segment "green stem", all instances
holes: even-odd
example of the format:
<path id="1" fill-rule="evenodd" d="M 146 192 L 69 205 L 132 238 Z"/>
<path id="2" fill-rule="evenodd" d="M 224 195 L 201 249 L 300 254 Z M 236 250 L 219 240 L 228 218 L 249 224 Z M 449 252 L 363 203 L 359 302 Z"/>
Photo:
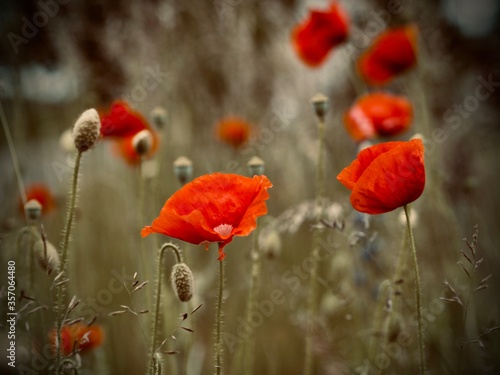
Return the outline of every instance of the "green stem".
<path id="1" fill-rule="evenodd" d="M 216 357 L 216 374 L 219 375 L 223 373 L 222 368 L 223 364 L 222 347 L 222 339 L 221 341 L 222 333 L 222 326 L 223 304 L 224 278 L 224 261 L 220 259 L 219 264 L 219 275 L 218 298 L 217 305 L 216 328 L 216 341 L 215 345 L 216 351 L 215 355 Z"/>
<path id="2" fill-rule="evenodd" d="M 138 170 L 139 178 L 139 231 L 145 223 L 145 213 L 144 215 L 145 207 L 144 199 L 145 193 L 145 180 L 143 177 L 143 158 L 141 157 Z M 149 266 L 145 241 L 141 241 L 140 250 L 141 265 L 142 271 L 146 280 L 152 280 L 151 270 Z M 151 306 L 151 296 L 147 293 L 146 302 L 149 309 Z"/>
<path id="3" fill-rule="evenodd" d="M 313 370 L 313 349 L 315 325 L 317 306 L 317 290 L 318 268 L 318 262 L 320 246 L 319 246 L 321 231 L 318 225 L 315 229 L 313 233 L 313 243 L 312 262 L 310 274 L 310 279 L 308 304 L 307 325 L 305 348 L 304 375 L 310 375 Z M 318 117 L 318 148 L 317 171 L 316 196 L 316 205 L 319 209 L 318 210 L 317 222 L 319 223 L 322 217 L 322 198 L 324 197 L 325 185 L 324 150 L 324 141 L 326 129 L 325 121 L 323 117 Z"/>
<path id="4" fill-rule="evenodd" d="M 22 180 L 20 169 L 16 151 L 8 125 L 7 120 L 1 101 L 0 102 L 0 118 L 6 138 L 9 150 L 11 157 L 14 170 L 21 198 L 24 206 L 27 202 L 27 198 L 25 189 L 24 184 Z"/>
<path id="5" fill-rule="evenodd" d="M 77 151 L 74 168 L 71 188 L 70 203 L 68 208 L 63 241 L 61 247 L 61 258 L 57 276 L 61 279 L 57 284 L 57 324 L 56 329 L 57 329 L 56 352 L 56 374 L 60 374 L 60 368 L 62 363 L 62 359 L 60 347 L 61 341 L 61 333 L 63 317 L 63 305 L 65 282 L 64 282 L 67 266 L 67 253 L 70 236 L 76 203 L 77 189 L 78 177 L 82 153 Z"/>
<path id="6" fill-rule="evenodd" d="M 157 323 L 159 319 L 160 311 L 160 303 L 161 293 L 163 261 L 163 256 L 166 250 L 169 249 L 173 250 L 176 256 L 177 263 L 182 263 L 182 255 L 178 247 L 170 242 L 163 244 L 158 253 L 157 263 L 156 284 L 156 294 L 154 300 L 154 314 L 151 327 L 150 359 L 150 364 L 148 369 L 147 374 L 156 374 L 155 369 L 157 368 L 156 357 L 155 359 L 157 337 L 158 325 Z"/>
<path id="7" fill-rule="evenodd" d="M 408 233 L 413 260 L 414 265 L 415 281 L 415 292 L 417 315 L 418 338 L 419 346 L 420 368 L 420 374 L 425 374 L 425 360 L 424 349 L 423 330 L 423 326 L 421 306 L 421 287 L 415 243 L 409 215 L 409 209 L 407 205 L 404 205 L 404 210 L 406 218 Z"/>
<path id="8" fill-rule="evenodd" d="M 258 232 L 256 228 L 253 235 L 252 263 L 250 288 L 247 305 L 246 320 L 247 326 L 252 327 L 252 316 L 255 310 L 255 303 L 259 284 L 261 263 L 260 260 L 260 255 L 258 247 Z M 252 361 L 254 349 L 254 345 L 255 337 L 252 330 L 249 337 L 245 341 L 243 355 L 243 370 L 245 375 L 250 375 L 252 372 Z"/>

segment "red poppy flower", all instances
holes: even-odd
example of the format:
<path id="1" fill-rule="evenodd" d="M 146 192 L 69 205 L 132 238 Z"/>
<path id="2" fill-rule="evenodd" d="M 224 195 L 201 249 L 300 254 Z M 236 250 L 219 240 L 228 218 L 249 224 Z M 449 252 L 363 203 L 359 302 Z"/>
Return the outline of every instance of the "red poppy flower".
<path id="1" fill-rule="evenodd" d="M 292 43 L 295 50 L 304 63 L 312 67 L 317 67 L 325 60 L 331 49 L 345 41 L 348 35 L 348 16 L 337 2 L 333 2 L 326 11 L 315 10 L 311 10 L 308 18 L 302 23 L 295 27 L 292 33 Z"/>
<path id="2" fill-rule="evenodd" d="M 216 131 L 219 139 L 224 142 L 236 148 L 240 146 L 245 143 L 248 139 L 250 135 L 251 131 L 251 125 L 243 119 L 236 117 L 227 117 L 220 121 L 216 126 Z"/>
<path id="3" fill-rule="evenodd" d="M 103 343 L 104 335 L 102 328 L 98 325 L 94 324 L 90 326 L 81 322 L 64 326 L 61 329 L 61 351 L 64 355 L 68 355 L 72 353 L 74 349 L 82 353 L 95 349 Z M 55 352 L 56 348 L 57 333 L 56 329 L 52 329 L 49 335 L 49 339 L 52 347 Z"/>
<path id="4" fill-rule="evenodd" d="M 154 232 L 173 237 L 194 244 L 200 244 L 205 243 L 208 249 L 208 243 L 216 241 L 219 245 L 219 255 L 218 260 L 224 259 L 225 255 L 223 249 L 225 245 L 232 241 L 234 236 L 246 236 L 256 228 L 256 218 L 267 213 L 266 200 L 270 197 L 267 191 L 272 185 L 266 176 L 255 176 L 251 178 L 233 174 L 214 173 L 199 177 L 185 185 L 168 199 L 161 210 L 159 217 L 154 220 L 151 226 L 147 226 L 142 229 L 141 236 L 145 237 Z"/>
<path id="5" fill-rule="evenodd" d="M 358 61 L 358 68 L 362 76 L 366 82 L 372 85 L 382 85 L 387 83 L 395 77 L 411 68 L 416 64 L 417 54 L 417 39 L 418 31 L 415 25 L 410 25 L 405 27 L 388 30 L 377 37 L 373 43 Z"/>
<path id="6" fill-rule="evenodd" d="M 46 214 L 54 210 L 57 206 L 55 198 L 47 186 L 41 183 L 36 183 L 31 185 L 26 188 L 26 195 L 27 201 L 34 199 L 38 201 L 41 204 L 43 213 Z M 24 214 L 24 206 L 22 201 L 20 200 L 19 207 L 20 211 Z"/>
<path id="7" fill-rule="evenodd" d="M 371 214 L 378 214 L 391 211 L 414 201 L 422 194 L 425 184 L 424 151 L 423 143 L 419 138 L 406 142 L 392 142 L 382 143 L 365 149 L 359 153 L 357 159 L 352 162 L 350 166 L 344 168 L 337 178 L 343 185 L 352 191 L 350 199 L 353 207 L 358 211 Z"/>
<path id="8" fill-rule="evenodd" d="M 156 153 L 159 145 L 159 138 L 157 134 L 151 127 L 144 116 L 130 107 L 126 102 L 118 100 L 112 104 L 110 112 L 101 116 L 101 133 L 106 138 L 115 138 L 115 142 L 113 146 L 115 153 L 124 159 L 128 163 L 133 165 L 139 163 L 141 158 L 135 151 L 132 142 L 133 137 L 139 132 L 145 129 L 149 130 L 153 137 L 152 147 L 145 157 L 150 157 Z"/>
<path id="9" fill-rule="evenodd" d="M 386 93 L 378 92 L 361 96 L 356 102 L 344 115 L 344 122 L 346 129 L 354 140 L 360 141 L 372 138 L 378 136 L 392 136 L 404 132 L 410 126 L 413 116 L 412 105 L 405 97 L 392 95 Z"/>

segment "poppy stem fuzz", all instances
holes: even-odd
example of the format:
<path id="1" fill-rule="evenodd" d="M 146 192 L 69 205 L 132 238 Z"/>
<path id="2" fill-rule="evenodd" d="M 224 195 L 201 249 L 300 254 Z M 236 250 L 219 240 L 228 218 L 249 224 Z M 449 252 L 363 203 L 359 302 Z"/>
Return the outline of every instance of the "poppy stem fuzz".
<path id="1" fill-rule="evenodd" d="M 224 282 L 225 282 L 224 275 L 224 260 L 219 260 L 219 274 L 218 297 L 217 304 L 216 327 L 216 338 L 215 347 L 216 375 L 220 375 L 223 374 L 222 365 L 223 367 L 223 355 L 222 340 L 223 308 L 223 304 Z"/>
<path id="2" fill-rule="evenodd" d="M 407 224 L 407 229 L 409 241 L 412 254 L 415 278 L 415 294 L 417 314 L 418 341 L 419 345 L 420 369 L 421 375 L 425 374 L 425 355 L 424 351 L 423 330 L 422 312 L 421 303 L 421 296 L 422 292 L 418 265 L 417 256 L 414 238 L 410 220 L 409 209 L 408 205 L 404 205 L 404 210 L 406 218 Z"/>
<path id="3" fill-rule="evenodd" d="M 317 296 L 318 262 L 320 246 L 321 229 L 318 225 L 313 232 L 312 247 L 312 262 L 310 274 L 309 296 L 308 301 L 307 312 L 305 352 L 304 371 L 304 375 L 309 375 L 313 373 L 313 361 L 312 356 L 317 306 Z M 322 204 L 322 200 L 324 196 L 325 188 L 324 148 L 326 127 L 325 118 L 328 108 L 328 98 L 322 94 L 317 94 L 311 100 L 316 115 L 318 119 L 318 152 L 317 167 L 316 196 L 317 222 L 320 222 L 323 214 Z"/>
<path id="4" fill-rule="evenodd" d="M 60 260 L 57 277 L 60 277 L 62 281 L 66 278 L 67 262 L 67 253 L 74 215 L 76 206 L 77 194 L 77 189 L 79 170 L 81 162 L 82 152 L 83 151 L 77 150 L 75 158 L 73 174 L 70 195 L 70 203 L 68 207 L 63 240 L 61 246 Z M 56 326 L 57 331 L 56 348 L 56 375 L 61 373 L 62 358 L 61 353 L 61 332 L 63 320 L 65 282 L 59 282 L 56 284 L 57 288 L 57 303 L 56 307 L 57 311 Z"/>
<path id="5" fill-rule="evenodd" d="M 156 373 L 155 371 L 158 367 L 158 357 L 156 354 L 157 349 L 156 347 L 157 343 L 158 323 L 160 315 L 160 304 L 162 280 L 163 260 L 164 254 L 166 250 L 172 250 L 176 256 L 176 264 L 182 263 L 182 257 L 181 252 L 177 245 L 170 243 L 164 243 L 159 250 L 156 263 L 157 269 L 156 278 L 155 280 L 156 290 L 154 298 L 154 305 L 153 309 L 154 313 L 151 324 L 151 331 L 150 338 L 151 336 L 150 349 L 150 362 L 146 374 L 152 375 Z"/>

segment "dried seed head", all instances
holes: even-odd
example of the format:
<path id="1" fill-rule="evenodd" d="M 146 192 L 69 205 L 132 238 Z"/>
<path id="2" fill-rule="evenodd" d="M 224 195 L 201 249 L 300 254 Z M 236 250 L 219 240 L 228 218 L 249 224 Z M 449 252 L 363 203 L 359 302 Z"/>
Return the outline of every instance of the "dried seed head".
<path id="1" fill-rule="evenodd" d="M 193 293 L 193 275 L 191 271 L 188 266 L 184 263 L 178 263 L 173 266 L 171 274 L 171 278 L 172 286 L 177 296 L 180 301 L 185 302 L 189 301 L 192 297 Z"/>
<path id="2" fill-rule="evenodd" d="M 153 137 L 150 131 L 145 129 L 138 132 L 132 139 L 132 144 L 135 151 L 137 155 L 142 156 L 147 154 L 151 149 L 153 142 Z"/>
<path id="3" fill-rule="evenodd" d="M 59 268 L 60 260 L 59 255 L 55 247 L 49 241 L 45 241 L 45 245 L 43 239 L 38 239 L 33 246 L 33 251 L 36 258 L 41 268 L 49 274 L 55 269 Z"/>
<path id="4" fill-rule="evenodd" d="M 192 162 L 189 158 L 182 156 L 181 156 L 175 160 L 173 164 L 174 168 L 174 173 L 182 185 L 183 185 L 192 178 L 193 169 Z"/>
<path id="5" fill-rule="evenodd" d="M 30 199 L 24 206 L 25 214 L 28 220 L 32 221 L 36 221 L 40 218 L 42 211 L 42 206 L 39 201 L 35 199 Z"/>
<path id="6" fill-rule="evenodd" d="M 252 176 L 257 175 L 263 175 L 264 173 L 265 168 L 265 164 L 263 160 L 256 156 L 255 156 L 251 158 L 247 164 L 249 174 Z"/>
<path id="7" fill-rule="evenodd" d="M 329 107 L 329 98 L 324 95 L 320 93 L 317 94 L 312 97 L 311 102 L 313 106 L 316 115 L 319 118 L 323 119 L 328 111 Z"/>
<path id="8" fill-rule="evenodd" d="M 80 152 L 84 152 L 92 148 L 95 144 L 99 138 L 101 124 L 99 116 L 95 109 L 88 109 L 82 113 L 75 123 L 73 129 L 73 136 L 74 142 L 76 149 Z"/>
<path id="9" fill-rule="evenodd" d="M 268 259 L 277 259 L 281 252 L 282 243 L 281 242 L 281 238 L 277 230 L 271 230 L 266 236 L 262 238 L 259 245 L 262 252 Z"/>
<path id="10" fill-rule="evenodd" d="M 166 124 L 167 120 L 167 114 L 168 114 L 166 109 L 160 106 L 157 106 L 152 110 L 150 115 L 153 123 L 156 128 L 159 129 L 163 129 Z"/>

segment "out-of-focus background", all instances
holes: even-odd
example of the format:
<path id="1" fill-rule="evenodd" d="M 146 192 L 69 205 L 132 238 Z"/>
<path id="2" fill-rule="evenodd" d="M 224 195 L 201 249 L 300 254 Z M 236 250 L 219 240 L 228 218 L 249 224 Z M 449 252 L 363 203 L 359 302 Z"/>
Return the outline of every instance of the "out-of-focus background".
<path id="1" fill-rule="evenodd" d="M 316 374 L 374 373 L 376 367 L 390 374 L 415 373 L 416 337 L 411 269 L 406 269 L 402 291 L 403 311 L 398 329 L 410 337 L 380 351 L 385 362 L 368 363 L 371 342 L 376 339 L 376 315 L 380 309 L 380 284 L 393 276 L 404 232 L 399 210 L 367 219 L 356 213 L 349 204 L 349 192 L 335 180 L 338 173 L 355 158 L 357 145 L 349 138 L 342 123 L 343 114 L 365 87 L 357 87 L 355 60 L 374 38 L 387 27 L 415 23 L 419 30 L 418 66 L 383 89 L 409 97 L 416 113 L 412 129 L 398 138 L 405 139 L 418 132 L 426 139 L 427 186 L 422 197 L 412 206 L 418 215 L 414 228 L 422 277 L 428 365 L 431 374 L 454 374 L 461 355 L 461 374 L 499 374 L 500 331 L 492 329 L 500 325 L 499 296 L 500 190 L 499 168 L 500 146 L 500 3 L 494 0 L 388 1 L 341 1 L 350 18 L 351 40 L 335 49 L 321 67 L 313 69 L 299 61 L 291 45 L 291 30 L 305 18 L 310 7 L 326 8 L 328 1 L 259 1 L 225 0 L 187 2 L 152 0 L 133 2 L 28 0 L 4 3 L 0 12 L 0 98 L 18 155 L 24 184 L 44 183 L 55 196 L 54 209 L 42 217 L 49 242 L 59 245 L 67 206 L 72 155 L 60 147 L 60 138 L 85 108 L 93 107 L 104 113 L 115 99 L 123 99 L 147 117 L 154 108 L 162 105 L 168 114 L 151 176 L 146 176 L 144 210 L 141 221 L 139 198 L 140 178 L 138 167 L 129 165 L 112 151 L 112 142 L 104 140 L 83 159 L 76 219 L 70 250 L 70 292 L 81 299 L 78 313 L 88 319 L 95 315 L 105 331 L 105 343 L 93 352 L 82 354 L 82 374 L 137 374 L 145 371 L 149 333 L 147 318 L 132 315 L 108 316 L 122 305 L 143 307 L 152 293 L 152 284 L 132 296 L 122 287 L 138 269 L 140 246 L 150 249 L 151 269 L 161 237 L 141 239 L 138 231 L 156 217 L 166 199 L 181 186 L 174 176 L 172 162 L 182 154 L 193 161 L 194 177 L 216 171 L 247 174 L 246 162 L 255 154 L 266 162 L 266 174 L 273 183 L 268 216 L 259 220 L 260 242 L 269 248 L 264 259 L 259 301 L 267 300 L 274 289 L 284 292 L 284 299 L 254 331 L 256 335 L 254 374 L 300 374 L 303 362 L 308 277 L 303 262 L 310 253 L 314 205 L 317 144 L 316 121 L 309 100 L 318 91 L 330 97 L 326 139 L 326 176 L 329 220 L 346 223 L 343 230 L 326 229 L 324 233 L 336 250 L 321 265 L 320 330 L 315 341 Z M 167 290 L 162 308 L 165 338 L 176 328 L 179 314 L 204 304 L 185 324 L 196 332 L 176 332 L 166 346 L 181 353 L 165 357 L 166 373 L 206 374 L 212 370 L 212 330 L 216 292 L 217 261 L 215 245 L 208 250 L 178 241 L 195 276 L 194 302 L 182 305 Z M 36 271 L 35 304 L 48 307 L 20 320 L 17 327 L 17 363 L 37 373 L 48 373 L 48 357 L 43 352 L 53 320 L 50 290 L 52 279 Z M 16 234 L 25 223 L 19 207 L 20 196 L 5 136 L 0 136 L 0 223 L 2 272 L 16 255 Z M 238 337 L 250 278 L 250 250 L 253 238 L 237 238 L 227 248 L 226 332 Z M 218 140 L 213 127 L 223 116 L 238 115 L 254 125 L 251 141 L 236 150 Z M 469 251 L 462 238 L 471 238 L 478 224 L 477 260 L 484 258 L 469 280 L 458 261 L 468 265 L 460 250 Z M 240 343 L 226 342 L 226 373 L 235 374 Z M 28 268 L 17 261 L 18 293 L 26 287 Z M 444 282 L 452 284 L 463 305 L 440 299 L 454 297 Z M 489 273 L 488 288 L 469 293 Z M 1 348 L 7 345 L 2 329 Z M 3 293 L 1 311 L 7 309 Z"/>

